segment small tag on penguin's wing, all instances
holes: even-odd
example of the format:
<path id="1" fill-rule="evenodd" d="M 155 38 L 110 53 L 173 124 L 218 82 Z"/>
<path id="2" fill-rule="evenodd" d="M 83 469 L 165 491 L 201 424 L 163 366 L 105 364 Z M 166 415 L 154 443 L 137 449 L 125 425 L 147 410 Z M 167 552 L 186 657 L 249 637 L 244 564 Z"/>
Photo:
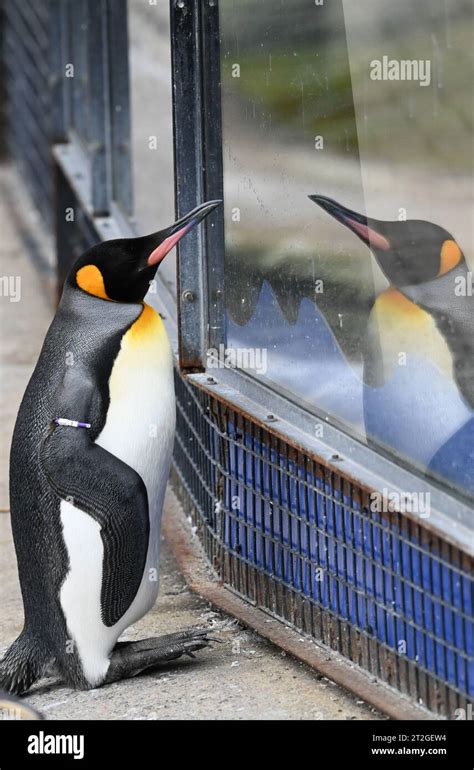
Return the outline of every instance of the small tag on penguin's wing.
<path id="1" fill-rule="evenodd" d="M 84 422 L 72 420 L 65 418 L 54 418 L 53 422 L 57 425 L 76 428 L 83 428 L 90 429 L 92 424 Z"/>

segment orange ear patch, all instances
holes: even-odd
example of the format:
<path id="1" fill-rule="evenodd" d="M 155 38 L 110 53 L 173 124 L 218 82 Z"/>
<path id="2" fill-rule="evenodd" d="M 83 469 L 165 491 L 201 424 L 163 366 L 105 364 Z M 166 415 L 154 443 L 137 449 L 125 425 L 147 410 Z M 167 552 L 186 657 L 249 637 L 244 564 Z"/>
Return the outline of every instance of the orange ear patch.
<path id="1" fill-rule="evenodd" d="M 440 254 L 440 267 L 438 275 L 439 276 L 443 275 L 455 267 L 461 259 L 462 253 L 456 242 L 452 240 L 445 240 L 442 246 Z"/>
<path id="2" fill-rule="evenodd" d="M 76 277 L 76 281 L 78 286 L 89 294 L 105 299 L 110 299 L 107 294 L 105 289 L 103 277 L 99 269 L 94 265 L 86 265 L 78 270 Z"/>

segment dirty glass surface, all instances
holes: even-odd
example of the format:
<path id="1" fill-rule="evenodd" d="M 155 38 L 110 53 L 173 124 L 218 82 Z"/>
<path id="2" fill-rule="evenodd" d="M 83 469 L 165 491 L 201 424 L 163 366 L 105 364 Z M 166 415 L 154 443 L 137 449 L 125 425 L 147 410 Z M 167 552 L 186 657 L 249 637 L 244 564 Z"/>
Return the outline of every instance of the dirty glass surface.
<path id="1" fill-rule="evenodd" d="M 323 436 L 325 420 L 467 496 L 474 494 L 474 468 L 472 264 L 473 257 L 472 168 L 471 4 L 462 0 L 372 0 L 320 2 L 297 0 L 270 3 L 263 0 L 220 0 L 220 14 L 225 222 L 226 347 L 232 350 L 231 362 L 308 409 L 308 424 Z"/>

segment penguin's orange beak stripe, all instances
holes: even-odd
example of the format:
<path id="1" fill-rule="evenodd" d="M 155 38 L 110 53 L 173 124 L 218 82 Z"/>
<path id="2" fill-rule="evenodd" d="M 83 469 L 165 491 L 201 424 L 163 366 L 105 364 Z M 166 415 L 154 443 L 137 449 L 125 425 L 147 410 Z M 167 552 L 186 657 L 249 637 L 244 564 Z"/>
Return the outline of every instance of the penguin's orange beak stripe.
<path id="1" fill-rule="evenodd" d="M 154 249 L 148 258 L 147 262 L 148 266 L 154 266 L 160 263 L 169 252 L 188 231 L 192 226 L 191 222 L 189 225 L 185 225 L 175 233 L 167 237 L 159 246 Z"/>
<path id="2" fill-rule="evenodd" d="M 343 221 L 346 225 L 360 236 L 368 245 L 381 250 L 390 250 L 390 243 L 386 238 L 368 226 L 351 219 L 344 217 Z"/>

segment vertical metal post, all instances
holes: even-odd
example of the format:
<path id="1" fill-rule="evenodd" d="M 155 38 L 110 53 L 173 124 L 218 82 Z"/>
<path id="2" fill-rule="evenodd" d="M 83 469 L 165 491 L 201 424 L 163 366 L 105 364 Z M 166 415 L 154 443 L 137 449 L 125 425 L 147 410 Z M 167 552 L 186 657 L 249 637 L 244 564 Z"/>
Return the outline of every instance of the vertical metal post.
<path id="1" fill-rule="evenodd" d="M 65 72 L 66 61 L 65 57 L 67 28 L 67 6 L 60 0 L 50 0 L 50 23 L 51 41 L 50 58 L 51 72 L 50 77 L 51 99 L 51 134 L 50 139 L 52 143 L 66 141 L 67 124 L 66 105 Z"/>
<path id="2" fill-rule="evenodd" d="M 77 135 L 86 146 L 88 139 L 88 130 L 89 124 L 87 112 L 88 100 L 88 74 L 90 70 L 88 58 L 88 0 L 76 0 L 68 3 L 69 19 L 70 48 L 68 58 L 74 69 L 72 76 L 69 72 L 67 79 L 71 92 L 71 123 Z"/>
<path id="3" fill-rule="evenodd" d="M 88 150 L 91 166 L 91 197 L 93 211 L 95 215 L 107 214 L 109 210 L 110 190 L 109 168 L 108 164 L 106 135 L 108 130 L 107 123 L 108 84 L 106 76 L 107 46 L 106 23 L 106 11 L 105 0 L 88 0 L 87 41 L 88 101 Z"/>
<path id="4" fill-rule="evenodd" d="M 112 196 L 126 215 L 131 215 L 133 208 L 131 170 L 131 144 L 129 75 L 128 50 L 127 0 L 107 0 L 108 42 L 108 78 L 110 86 L 110 101 L 109 106 L 110 116 L 111 174 Z"/>
<path id="5" fill-rule="evenodd" d="M 175 189 L 177 216 L 181 216 L 204 200 L 203 185 L 203 137 L 201 91 L 201 59 L 200 0 L 170 0 L 172 51 L 174 137 Z M 202 371 L 204 367 L 204 357 L 207 344 L 207 295 L 206 264 L 202 226 L 190 232 L 178 247 L 178 273 L 177 277 L 180 362 L 181 369 L 189 371 Z"/>
<path id="6" fill-rule="evenodd" d="M 205 163 L 205 195 L 207 199 L 223 199 L 222 125 L 221 114 L 221 87 L 219 17 L 217 0 L 206 0 L 201 6 L 201 21 L 203 46 L 206 52 L 202 59 L 203 115 L 204 127 L 203 136 Z M 209 338 L 208 345 L 212 348 L 217 348 L 226 341 L 225 318 L 224 256 L 225 252 L 224 229 L 224 207 L 219 207 L 206 222 L 206 246 Z"/>

